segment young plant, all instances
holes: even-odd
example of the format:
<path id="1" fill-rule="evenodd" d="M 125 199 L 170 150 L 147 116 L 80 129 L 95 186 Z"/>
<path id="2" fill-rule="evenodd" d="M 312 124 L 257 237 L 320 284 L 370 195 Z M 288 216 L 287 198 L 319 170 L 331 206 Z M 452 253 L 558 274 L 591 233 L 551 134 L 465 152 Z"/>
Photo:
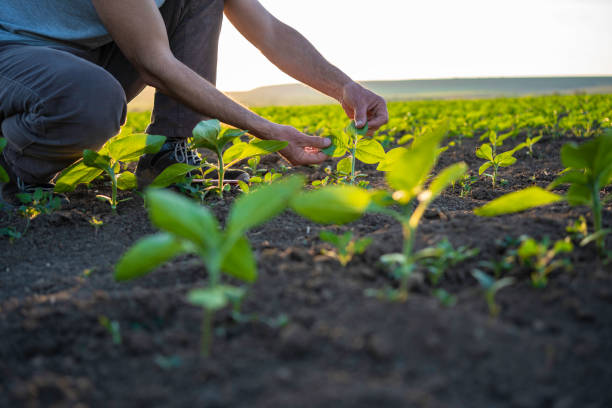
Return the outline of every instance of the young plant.
<path id="1" fill-rule="evenodd" d="M 341 235 L 332 233 L 331 231 L 323 230 L 319 232 L 319 238 L 335 247 L 335 251 L 324 250 L 323 253 L 326 255 L 336 259 L 340 262 L 342 266 L 346 266 L 350 262 L 354 255 L 363 253 L 373 240 L 368 237 L 354 240 L 352 231 L 348 231 Z"/>
<path id="2" fill-rule="evenodd" d="M 549 239 L 545 238 L 539 242 L 532 238 L 526 238 L 518 249 L 517 254 L 522 263 L 526 265 L 532 269 L 531 279 L 533 287 L 542 288 L 546 286 L 548 281 L 547 276 L 554 270 L 564 266 L 567 269 L 571 268 L 571 262 L 567 259 L 555 259 L 560 253 L 568 253 L 573 250 L 573 246 L 568 236 L 566 239 L 556 241 L 552 247 Z"/>
<path id="3" fill-rule="evenodd" d="M 518 151 L 525 147 L 525 143 L 518 144 L 515 148 L 505 152 L 499 153 L 497 152 L 497 148 L 503 145 L 503 139 L 501 139 L 495 131 L 489 131 L 488 133 L 489 143 L 482 144 L 476 151 L 476 156 L 487 161 L 479 167 L 479 175 L 484 175 L 491 178 L 493 188 L 495 188 L 498 176 L 498 169 L 501 167 L 507 167 L 515 163 L 517 160 L 513 155 Z M 494 168 L 492 174 L 484 173 L 490 167 Z"/>
<path id="4" fill-rule="evenodd" d="M 565 200 L 572 206 L 587 205 L 591 210 L 594 232 L 587 242 L 595 241 L 601 256 L 605 251 L 605 237 L 611 229 L 604 229 L 602 223 L 602 204 L 612 200 L 612 194 L 605 197 L 600 197 L 600 191 L 605 187 L 612 184 L 612 129 L 608 129 L 601 135 L 580 145 L 573 143 L 566 143 L 561 150 L 561 161 L 566 168 L 561 175 L 544 190 L 538 187 L 531 187 L 502 196 L 474 210 L 475 214 L 482 216 L 494 216 L 522 211 L 531 208 Z M 569 188 L 566 194 L 562 196 L 548 191 L 562 184 L 570 184 Z"/>
<path id="5" fill-rule="evenodd" d="M 433 248 L 435 255 L 424 259 L 422 265 L 427 269 L 429 279 L 432 285 L 437 285 L 447 269 L 456 265 L 478 254 L 479 250 L 478 248 L 469 249 L 467 246 L 461 246 L 455 249 L 450 241 L 446 237 Z"/>
<path id="6" fill-rule="evenodd" d="M 355 166 L 357 160 L 367 164 L 373 164 L 378 163 L 385 158 L 385 151 L 381 144 L 372 138 L 366 138 L 368 127 L 367 123 L 361 130 L 357 128 L 352 120 L 343 133 L 335 134 L 331 135 L 332 144 L 321 151 L 332 157 L 345 157 L 337 163 L 337 169 L 338 173 L 347 176 L 350 184 L 354 184 L 357 176 Z M 344 156 L 348 153 L 348 158 Z"/>
<path id="7" fill-rule="evenodd" d="M 97 195 L 96 197 L 109 203 L 112 210 L 115 211 L 119 201 L 117 197 L 117 190 L 129 190 L 137 188 L 137 180 L 135 174 L 126 170 L 122 172 L 122 164 L 137 162 L 141 155 L 148 153 L 154 153 L 160 150 L 166 139 L 165 136 L 142 134 L 132 134 L 130 129 L 124 128 L 120 134 L 108 140 L 98 152 L 87 149 L 83 151 L 83 159 L 64 170 L 57 179 L 54 191 L 59 193 L 73 191 L 80 183 L 89 183 L 103 173 L 107 174 L 111 183 L 111 196 Z M 160 179 L 168 178 L 169 174 L 176 171 L 180 166 L 182 170 L 186 166 L 190 169 L 195 168 L 192 166 L 183 165 L 170 168 L 160 175 Z M 184 175 L 189 170 L 185 169 Z"/>
<path id="8" fill-rule="evenodd" d="M 492 317 L 496 317 L 499 313 L 500 309 L 495 300 L 495 296 L 498 291 L 514 283 L 514 279 L 511 277 L 507 277 L 497 280 L 483 272 L 479 270 L 475 270 L 471 273 L 479 283 L 483 291 L 488 306 L 489 312 Z"/>
<path id="9" fill-rule="evenodd" d="M 533 158 L 533 147 L 537 142 L 541 140 L 542 136 L 541 134 L 538 136 L 532 138 L 531 136 L 531 132 L 529 132 L 529 134 L 526 138 L 525 143 L 524 141 L 526 148 L 527 146 L 529 156 Z"/>
<path id="10" fill-rule="evenodd" d="M 300 190 L 304 182 L 301 177 L 295 176 L 264 186 L 248 194 L 241 195 L 232 206 L 223 230 L 220 229 L 218 221 L 209 210 L 184 197 L 166 190 L 150 189 L 146 192 L 147 209 L 152 223 L 163 232 L 143 238 L 135 244 L 124 254 L 116 265 L 115 279 L 121 281 L 143 276 L 162 264 L 181 254 L 190 253 L 197 255 L 205 266 L 209 278 L 207 287 L 190 291 L 187 296 L 188 300 L 204 309 L 202 340 L 202 354 L 208 355 L 212 339 L 212 326 L 214 312 L 230 304 L 238 305 L 244 293 L 243 288 L 220 283 L 222 272 L 244 282 L 251 283 L 256 279 L 257 273 L 254 255 L 245 234 L 248 230 L 261 224 L 283 211 L 289 203 L 290 198 Z"/>
<path id="11" fill-rule="evenodd" d="M 232 146 L 226 149 L 228 145 L 247 133 L 247 131 L 236 129 L 225 129 L 222 133 L 220 122 L 216 119 L 210 119 L 212 120 L 202 121 L 196 125 L 192 132 L 193 136 L 191 146 L 193 148 L 203 148 L 213 151 L 217 157 L 217 164 L 206 163 L 209 167 L 209 171 L 216 170 L 218 174 L 218 181 L 217 190 L 219 197 L 223 197 L 224 179 L 226 172 L 233 166 L 242 160 L 275 152 L 281 150 L 287 146 L 288 142 L 282 141 L 253 139 L 250 143 L 242 142 L 233 143 Z"/>
<path id="12" fill-rule="evenodd" d="M 456 297 L 445 290 L 440 288 L 436 289 L 435 289 L 432 293 L 444 307 L 451 307 L 455 305 L 457 301 Z"/>
<path id="13" fill-rule="evenodd" d="M 410 149 L 399 148 L 381 163 L 386 172 L 386 179 L 392 191 L 369 192 L 362 189 L 337 186 L 326 187 L 300 195 L 292 201 L 292 208 L 300 214 L 316 222 L 339 224 L 352 221 L 360 217 L 366 209 L 391 216 L 401 224 L 403 236 L 403 252 L 384 255 L 380 260 L 392 269 L 392 273 L 400 282 L 400 288 L 384 291 L 386 297 L 395 300 L 402 300 L 407 297 L 409 279 L 418 262 L 424 258 L 433 256 L 431 248 L 415 252 L 416 234 L 421 218 L 432 201 L 454 182 L 462 178 L 468 168 L 464 163 L 457 163 L 442 170 L 434 180 L 426 187 L 427 181 L 438 157 L 439 145 L 446 134 L 446 127 L 439 127 L 420 138 L 418 144 Z"/>
<path id="14" fill-rule="evenodd" d="M 19 193 L 15 195 L 22 204 L 17 209 L 18 214 L 22 216 L 26 221 L 26 225 L 19 237 L 25 235 L 30 225 L 30 221 L 42 214 L 50 214 L 62 207 L 60 197 L 55 196 L 52 192 L 46 191 L 40 188 L 36 188 L 33 193 Z"/>

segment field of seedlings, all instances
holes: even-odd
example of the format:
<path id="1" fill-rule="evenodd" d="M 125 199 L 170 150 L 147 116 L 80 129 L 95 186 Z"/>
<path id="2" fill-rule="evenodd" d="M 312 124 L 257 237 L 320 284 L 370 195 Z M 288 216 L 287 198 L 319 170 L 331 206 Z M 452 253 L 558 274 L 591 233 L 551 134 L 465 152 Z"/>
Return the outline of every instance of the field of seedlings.
<path id="1" fill-rule="evenodd" d="M 149 113 L 130 113 L 126 127 L 98 152 L 90 151 L 56 179 L 56 191 L 67 195 L 69 204 L 40 191 L 20 197 L 22 206 L 0 211 L 0 406 L 227 407 L 501 407 L 599 408 L 612 406 L 612 104 L 612 95 L 572 95 L 506 99 L 400 102 L 389 104 L 390 122 L 372 135 L 350 122 L 339 106 L 259 108 L 256 112 L 276 122 L 331 139 L 328 161 L 319 166 L 291 167 L 277 153 L 285 143 L 254 139 L 241 130 L 223 128 L 217 120 L 203 121 L 194 129 L 192 143 L 206 159 L 202 166 L 175 165 L 151 181 L 147 189 L 139 188 L 134 169 L 140 155 L 159 150 L 166 137 L 144 135 Z M 251 181 L 232 181 L 235 168 L 248 172 Z"/>

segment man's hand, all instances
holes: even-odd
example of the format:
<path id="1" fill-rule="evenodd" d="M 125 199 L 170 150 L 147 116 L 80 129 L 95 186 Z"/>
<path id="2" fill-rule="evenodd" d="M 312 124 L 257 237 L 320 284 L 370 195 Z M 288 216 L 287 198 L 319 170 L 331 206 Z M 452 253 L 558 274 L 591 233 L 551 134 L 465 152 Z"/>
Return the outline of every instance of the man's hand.
<path id="1" fill-rule="evenodd" d="M 291 126 L 278 125 L 274 130 L 273 139 L 288 141 L 289 145 L 284 149 L 280 151 L 281 155 L 293 165 L 300 165 L 317 164 L 322 162 L 329 157 L 319 150 L 329 146 L 331 143 L 330 139 L 314 136 L 310 136 L 300 132 Z"/>
<path id="2" fill-rule="evenodd" d="M 385 101 L 383 98 L 368 90 L 352 80 L 343 87 L 343 94 L 340 100 L 342 106 L 348 117 L 355 120 L 355 124 L 357 128 L 362 128 L 367 122 L 368 126 L 368 135 L 372 134 L 388 121 L 388 113 Z"/>

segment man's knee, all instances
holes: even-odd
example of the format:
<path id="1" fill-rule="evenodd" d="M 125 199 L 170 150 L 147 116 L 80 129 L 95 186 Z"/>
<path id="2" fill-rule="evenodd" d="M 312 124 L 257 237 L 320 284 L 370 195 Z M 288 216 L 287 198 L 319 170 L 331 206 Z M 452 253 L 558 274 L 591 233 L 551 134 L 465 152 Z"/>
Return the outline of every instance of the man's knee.
<path id="1" fill-rule="evenodd" d="M 52 96 L 44 103 L 46 128 L 63 128 L 58 134 L 46 136 L 54 138 L 67 138 L 65 146 L 73 146 L 78 149 L 89 148 L 97 149 L 108 139 L 118 133 L 126 118 L 127 104 L 125 94 L 120 84 L 111 74 L 96 66 L 88 66 L 70 69 L 62 73 L 58 73 L 60 83 L 66 83 L 66 88 L 62 92 Z"/>

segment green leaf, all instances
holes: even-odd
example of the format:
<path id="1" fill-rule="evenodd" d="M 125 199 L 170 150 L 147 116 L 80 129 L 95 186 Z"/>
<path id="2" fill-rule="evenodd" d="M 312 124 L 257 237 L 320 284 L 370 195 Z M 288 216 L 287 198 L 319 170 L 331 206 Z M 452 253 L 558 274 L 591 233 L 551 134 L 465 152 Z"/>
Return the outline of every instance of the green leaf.
<path id="1" fill-rule="evenodd" d="M 494 162 L 500 167 L 507 167 L 514 164 L 517 160 L 516 158 L 512 156 L 512 152 L 510 150 L 509 152 L 505 152 L 498 155 L 494 158 Z"/>
<path id="2" fill-rule="evenodd" d="M 527 260 L 532 257 L 538 256 L 546 251 L 545 247 L 532 238 L 530 238 L 524 241 L 523 241 L 517 251 L 518 256 L 523 260 Z"/>
<path id="3" fill-rule="evenodd" d="M 217 285 L 209 288 L 195 289 L 190 291 L 187 296 L 188 301 L 194 305 L 201 307 L 208 310 L 215 311 L 223 308 L 230 303 L 234 303 L 240 301 L 245 294 L 245 290 L 241 288 L 227 285 Z"/>
<path id="4" fill-rule="evenodd" d="M 474 277 L 485 290 L 487 290 L 491 288 L 495 282 L 495 279 L 489 275 L 479 270 L 475 270 L 471 273 Z"/>
<path id="5" fill-rule="evenodd" d="M 486 160 L 493 161 L 493 155 L 492 148 L 490 144 L 482 144 L 476 151 L 476 153 L 475 153 L 477 157 Z"/>
<path id="6" fill-rule="evenodd" d="M 346 157 L 337 162 L 337 166 L 336 168 L 339 173 L 346 175 L 350 174 L 352 169 L 352 160 L 350 157 Z"/>
<path id="7" fill-rule="evenodd" d="M 547 190 L 551 190 L 560 185 L 569 183 L 570 184 L 575 184 L 586 185 L 588 182 L 588 177 L 580 170 L 571 170 L 564 173 L 547 186 Z"/>
<path id="8" fill-rule="evenodd" d="M 468 167 L 464 162 L 460 162 L 454 164 L 447 167 L 439 173 L 437 177 L 430 183 L 429 189 L 431 192 L 431 196 L 429 200 L 433 200 L 440 194 L 450 185 L 455 182 L 461 179 L 466 172 Z"/>
<path id="9" fill-rule="evenodd" d="M 229 143 L 235 139 L 240 137 L 247 133 L 248 132 L 243 130 L 237 129 L 226 129 L 218 138 L 217 146 L 218 145 L 220 149 L 221 149 Z"/>
<path id="10" fill-rule="evenodd" d="M 153 188 L 164 188 L 171 185 L 178 183 L 185 179 L 185 175 L 191 171 L 200 168 L 199 166 L 191 165 L 184 163 L 174 163 L 163 170 L 153 181 L 149 186 Z"/>
<path id="11" fill-rule="evenodd" d="M 479 169 L 478 174 L 481 175 L 490 167 L 493 165 L 491 162 L 485 162 L 484 164 L 479 167 Z"/>
<path id="12" fill-rule="evenodd" d="M 104 171 L 111 172 L 110 166 L 110 162 L 111 158 L 105 155 L 101 155 L 96 152 L 92 150 L 87 149 L 83 151 L 83 163 L 87 166 L 96 168 Z"/>
<path id="13" fill-rule="evenodd" d="M 291 203 L 292 209 L 302 216 L 320 224 L 344 224 L 355 220 L 363 215 L 371 201 L 370 193 L 356 186 L 340 185 L 334 185 L 303 193 L 294 197 Z"/>
<path id="14" fill-rule="evenodd" d="M 373 239 L 369 237 L 365 237 L 355 241 L 354 246 L 354 251 L 356 254 L 360 254 L 364 252 L 371 243 L 372 243 Z"/>
<path id="15" fill-rule="evenodd" d="M 185 247 L 182 242 L 172 235 L 167 233 L 159 233 L 141 239 L 125 252 L 116 265 L 114 277 L 118 281 L 122 281 L 139 277 L 148 273 L 157 267 L 185 251 Z"/>
<path id="16" fill-rule="evenodd" d="M 220 242 L 220 235 L 217 221 L 209 210 L 178 194 L 166 190 L 158 189 L 149 189 L 146 193 L 146 200 L 150 218 L 154 225 L 161 229 L 188 240 L 202 248 L 208 249 L 218 247 Z"/>
<path id="17" fill-rule="evenodd" d="M 227 274 L 233 277 L 249 283 L 254 282 L 257 278 L 256 264 L 254 255 L 248 240 L 244 237 L 240 237 L 226 254 L 222 262 L 222 270 Z"/>
<path id="18" fill-rule="evenodd" d="M 507 194 L 496 199 L 474 210 L 475 214 L 481 216 L 494 216 L 518 212 L 539 206 L 546 205 L 563 200 L 563 197 L 545 190 L 539 187 L 530 187 L 525 189 Z"/>
<path id="19" fill-rule="evenodd" d="M 361 139 L 357 144 L 355 152 L 355 157 L 362 162 L 368 164 L 373 164 L 379 162 L 385 158 L 385 152 L 382 146 L 376 140 L 370 139 Z"/>
<path id="20" fill-rule="evenodd" d="M 348 136 L 344 132 L 339 134 L 332 134 L 327 136 L 331 141 L 331 145 L 321 150 L 322 152 L 331 157 L 341 157 L 345 155 L 348 149 L 349 140 Z"/>
<path id="21" fill-rule="evenodd" d="M 93 167 L 86 166 L 83 161 L 78 161 L 63 171 L 56 180 L 54 191 L 58 193 L 73 191 L 79 184 L 88 183 L 92 181 L 101 174 L 103 173 L 103 170 Z"/>
<path id="22" fill-rule="evenodd" d="M 555 253 L 568 253 L 573 251 L 573 245 L 569 237 L 566 237 L 566 239 L 556 241 L 554 245 L 553 249 Z"/>
<path id="23" fill-rule="evenodd" d="M 351 120 L 350 124 L 346 127 L 345 132 L 354 137 L 357 136 L 366 136 L 366 135 L 368 131 L 368 126 L 367 121 L 363 128 L 357 128 L 354 120 Z"/>
<path id="24" fill-rule="evenodd" d="M 324 241 L 329 243 L 336 247 L 340 246 L 340 238 L 338 235 L 326 230 L 321 230 L 319 233 L 319 238 Z"/>
<path id="25" fill-rule="evenodd" d="M 397 160 L 401 159 L 403 154 L 409 150 L 403 147 L 397 147 L 387 152 L 383 160 L 382 159 L 377 167 L 377 171 L 388 171 L 392 169 L 394 164 Z"/>
<path id="26" fill-rule="evenodd" d="M 7 145 L 8 142 L 6 138 L 0 137 L 0 153 L 2 153 L 2 152 Z"/>
<path id="27" fill-rule="evenodd" d="M 568 168 L 583 169 L 591 168 L 597 154 L 598 144 L 599 144 L 596 138 L 585 143 L 578 145 L 572 142 L 564 144 L 561 149 L 561 160 L 564 166 Z"/>
<path id="28" fill-rule="evenodd" d="M 231 162 L 242 160 L 249 157 L 273 153 L 283 149 L 288 146 L 288 142 L 275 140 L 263 140 L 255 139 L 249 143 L 241 142 L 233 145 L 224 152 L 223 157 L 224 162 L 227 164 Z"/>
<path id="29" fill-rule="evenodd" d="M 117 177 L 117 187 L 121 190 L 131 190 L 136 189 L 138 184 L 136 176 L 132 172 L 126 171 L 122 173 Z"/>
<path id="30" fill-rule="evenodd" d="M 281 212 L 286 208 L 291 197 L 301 189 L 304 184 L 304 178 L 300 176 L 292 176 L 268 185 L 263 186 L 252 192 L 240 196 L 234 203 L 228 216 L 226 227 L 229 236 L 240 236 L 246 231 L 267 221 Z"/>
<path id="31" fill-rule="evenodd" d="M 566 198 L 568 202 L 571 206 L 575 206 L 584 205 L 591 206 L 592 202 L 592 191 L 588 186 L 580 184 L 574 184 L 569 187 Z"/>
<path id="32" fill-rule="evenodd" d="M 159 151 L 166 140 L 165 136 L 158 135 L 138 134 L 132 134 L 130 135 L 120 135 L 109 140 L 107 144 L 109 155 L 114 161 L 121 161 L 125 163 L 136 161 L 144 154 L 151 153 L 155 153 Z"/>
<path id="33" fill-rule="evenodd" d="M 218 142 L 217 138 L 221 130 L 220 122 L 216 119 L 212 119 L 210 120 L 202 121 L 197 124 L 192 131 L 193 141 L 193 148 L 204 148 L 220 153 L 221 150 L 217 143 Z"/>

